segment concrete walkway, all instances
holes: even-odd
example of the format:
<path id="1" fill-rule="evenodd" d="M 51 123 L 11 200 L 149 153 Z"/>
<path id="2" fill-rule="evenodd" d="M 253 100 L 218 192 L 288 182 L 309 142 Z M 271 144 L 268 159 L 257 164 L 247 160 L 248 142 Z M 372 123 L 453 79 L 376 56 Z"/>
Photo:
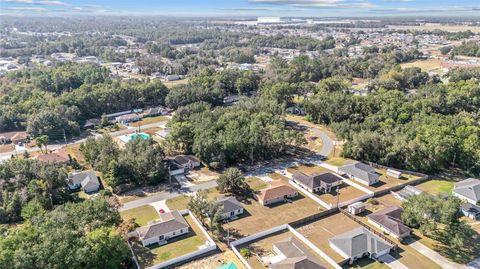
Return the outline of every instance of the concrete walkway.
<path id="1" fill-rule="evenodd" d="M 425 256 L 428 257 L 444 269 L 457 269 L 462 268 L 462 265 L 452 262 L 448 260 L 435 251 L 429 248 L 421 243 L 417 241 L 413 241 L 412 239 L 407 239 L 406 243 L 420 253 Z M 471 267 L 467 266 L 463 268 L 471 268 L 473 269 L 475 267 Z"/>
<path id="2" fill-rule="evenodd" d="M 382 262 L 390 267 L 390 268 L 395 269 L 410 269 L 407 267 L 399 261 L 389 254 L 387 254 L 382 256 L 377 260 L 383 261 Z"/>

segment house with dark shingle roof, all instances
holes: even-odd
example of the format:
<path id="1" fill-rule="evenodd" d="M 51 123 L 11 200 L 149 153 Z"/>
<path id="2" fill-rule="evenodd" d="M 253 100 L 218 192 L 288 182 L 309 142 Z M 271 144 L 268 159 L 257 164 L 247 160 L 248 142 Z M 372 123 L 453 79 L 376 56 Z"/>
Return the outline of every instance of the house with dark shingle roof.
<path id="1" fill-rule="evenodd" d="M 398 239 L 403 239 L 410 236 L 412 230 L 402 222 L 401 216 L 403 212 L 403 209 L 397 206 L 392 206 L 379 211 L 378 211 L 367 216 L 368 222 L 379 228 L 394 237 Z"/>
<path id="2" fill-rule="evenodd" d="M 201 164 L 200 160 L 194 156 L 192 155 L 178 155 L 174 157 L 174 160 L 177 164 L 185 169 L 193 169 L 200 166 Z"/>
<path id="3" fill-rule="evenodd" d="M 302 242 L 295 237 L 290 237 L 278 242 L 273 245 L 273 250 L 277 255 L 270 259 L 269 268 L 272 269 L 326 269 L 326 268 Z"/>
<path id="4" fill-rule="evenodd" d="M 323 191 L 326 192 L 330 192 L 332 188 L 341 185 L 341 178 L 333 173 L 330 172 L 314 173 L 311 175 L 307 175 L 301 172 L 297 172 L 292 175 L 292 180 L 303 188 L 311 192 L 319 192 Z"/>
<path id="5" fill-rule="evenodd" d="M 359 227 L 342 234 L 341 234 L 329 239 L 329 246 L 344 258 L 348 260 L 350 264 L 356 260 L 365 257 L 376 259 L 386 254 L 388 254 L 393 246 L 363 227 Z"/>
<path id="6" fill-rule="evenodd" d="M 166 244 L 169 239 L 185 234 L 189 233 L 189 226 L 187 222 L 181 214 L 177 211 L 173 211 L 160 214 L 160 219 L 151 224 L 136 229 L 137 236 L 142 242 L 143 246 L 149 246 L 147 245 L 157 244 L 161 245 Z"/>
<path id="7" fill-rule="evenodd" d="M 298 191 L 292 187 L 288 185 L 284 184 L 275 184 L 261 190 L 255 194 L 255 198 L 257 199 L 259 203 L 265 206 L 280 202 L 284 202 L 287 198 L 288 199 L 294 198 L 298 196 Z"/>
<path id="8" fill-rule="evenodd" d="M 369 186 L 379 182 L 380 174 L 378 174 L 375 170 L 375 168 L 369 165 L 359 162 L 355 162 L 357 163 L 348 164 L 339 168 L 339 172 L 340 171 L 344 173 L 350 178 L 363 184 Z"/>
<path id="9" fill-rule="evenodd" d="M 217 203 L 218 203 L 222 206 L 223 210 L 223 218 L 226 219 L 231 219 L 241 214 L 243 214 L 244 210 L 244 209 L 240 203 L 236 198 L 232 196 L 227 196 L 229 197 L 221 197 L 217 199 Z"/>
<path id="10" fill-rule="evenodd" d="M 453 191 L 453 195 L 474 205 L 478 203 L 480 200 L 480 180 L 478 179 L 473 178 L 469 178 L 462 181 L 455 183 Z"/>

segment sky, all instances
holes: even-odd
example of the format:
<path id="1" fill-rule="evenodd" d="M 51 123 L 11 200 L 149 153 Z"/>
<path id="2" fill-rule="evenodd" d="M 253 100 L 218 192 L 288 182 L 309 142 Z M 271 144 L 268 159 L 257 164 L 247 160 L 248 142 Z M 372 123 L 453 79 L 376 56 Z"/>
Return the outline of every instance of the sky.
<path id="1" fill-rule="evenodd" d="M 273 16 L 296 17 L 349 17 L 392 16 L 471 16 L 480 17 L 480 0 L 133 0 L 61 0 L 57 1 L 31 0 L 0 0 L 0 14 L 49 15 L 61 14 L 70 15 L 156 15 L 179 16 L 219 16 L 224 17 L 247 16 Z"/>

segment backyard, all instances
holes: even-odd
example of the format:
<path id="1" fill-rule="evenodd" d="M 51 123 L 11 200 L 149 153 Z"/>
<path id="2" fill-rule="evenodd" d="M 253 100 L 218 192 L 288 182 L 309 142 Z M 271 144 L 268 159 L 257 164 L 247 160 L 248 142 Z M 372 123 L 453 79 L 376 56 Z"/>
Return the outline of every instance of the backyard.
<path id="1" fill-rule="evenodd" d="M 339 203 L 345 202 L 361 196 L 366 195 L 366 193 L 354 187 L 342 182 L 339 189 L 340 195 L 337 195 L 336 188 L 333 188 L 331 192 L 327 193 L 316 193 L 315 195 L 323 201 L 327 203 L 327 204 L 331 204 L 333 205 L 337 203 L 337 198 Z"/>
<path id="2" fill-rule="evenodd" d="M 415 186 L 419 189 L 427 192 L 434 195 L 441 193 L 449 193 L 453 190 L 454 184 L 456 182 L 442 179 L 434 179 L 422 183 Z"/>

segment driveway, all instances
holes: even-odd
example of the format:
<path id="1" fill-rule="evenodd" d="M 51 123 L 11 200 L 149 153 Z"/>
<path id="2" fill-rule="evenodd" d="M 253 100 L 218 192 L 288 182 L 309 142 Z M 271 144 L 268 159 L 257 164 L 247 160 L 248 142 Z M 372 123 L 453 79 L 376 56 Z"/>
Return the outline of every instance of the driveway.
<path id="1" fill-rule="evenodd" d="M 435 251 L 431 249 L 419 242 L 412 239 L 407 239 L 406 243 L 413 248 L 425 256 L 428 257 L 444 269 L 456 269 L 461 268 L 467 269 L 472 269 L 475 267 L 467 266 L 462 267 L 462 265 L 452 262 L 448 260 Z"/>
<path id="2" fill-rule="evenodd" d="M 377 259 L 383 262 L 383 263 L 387 265 L 391 268 L 394 269 L 410 269 L 407 267 L 399 261 L 389 254 L 387 254 L 382 256 Z"/>

